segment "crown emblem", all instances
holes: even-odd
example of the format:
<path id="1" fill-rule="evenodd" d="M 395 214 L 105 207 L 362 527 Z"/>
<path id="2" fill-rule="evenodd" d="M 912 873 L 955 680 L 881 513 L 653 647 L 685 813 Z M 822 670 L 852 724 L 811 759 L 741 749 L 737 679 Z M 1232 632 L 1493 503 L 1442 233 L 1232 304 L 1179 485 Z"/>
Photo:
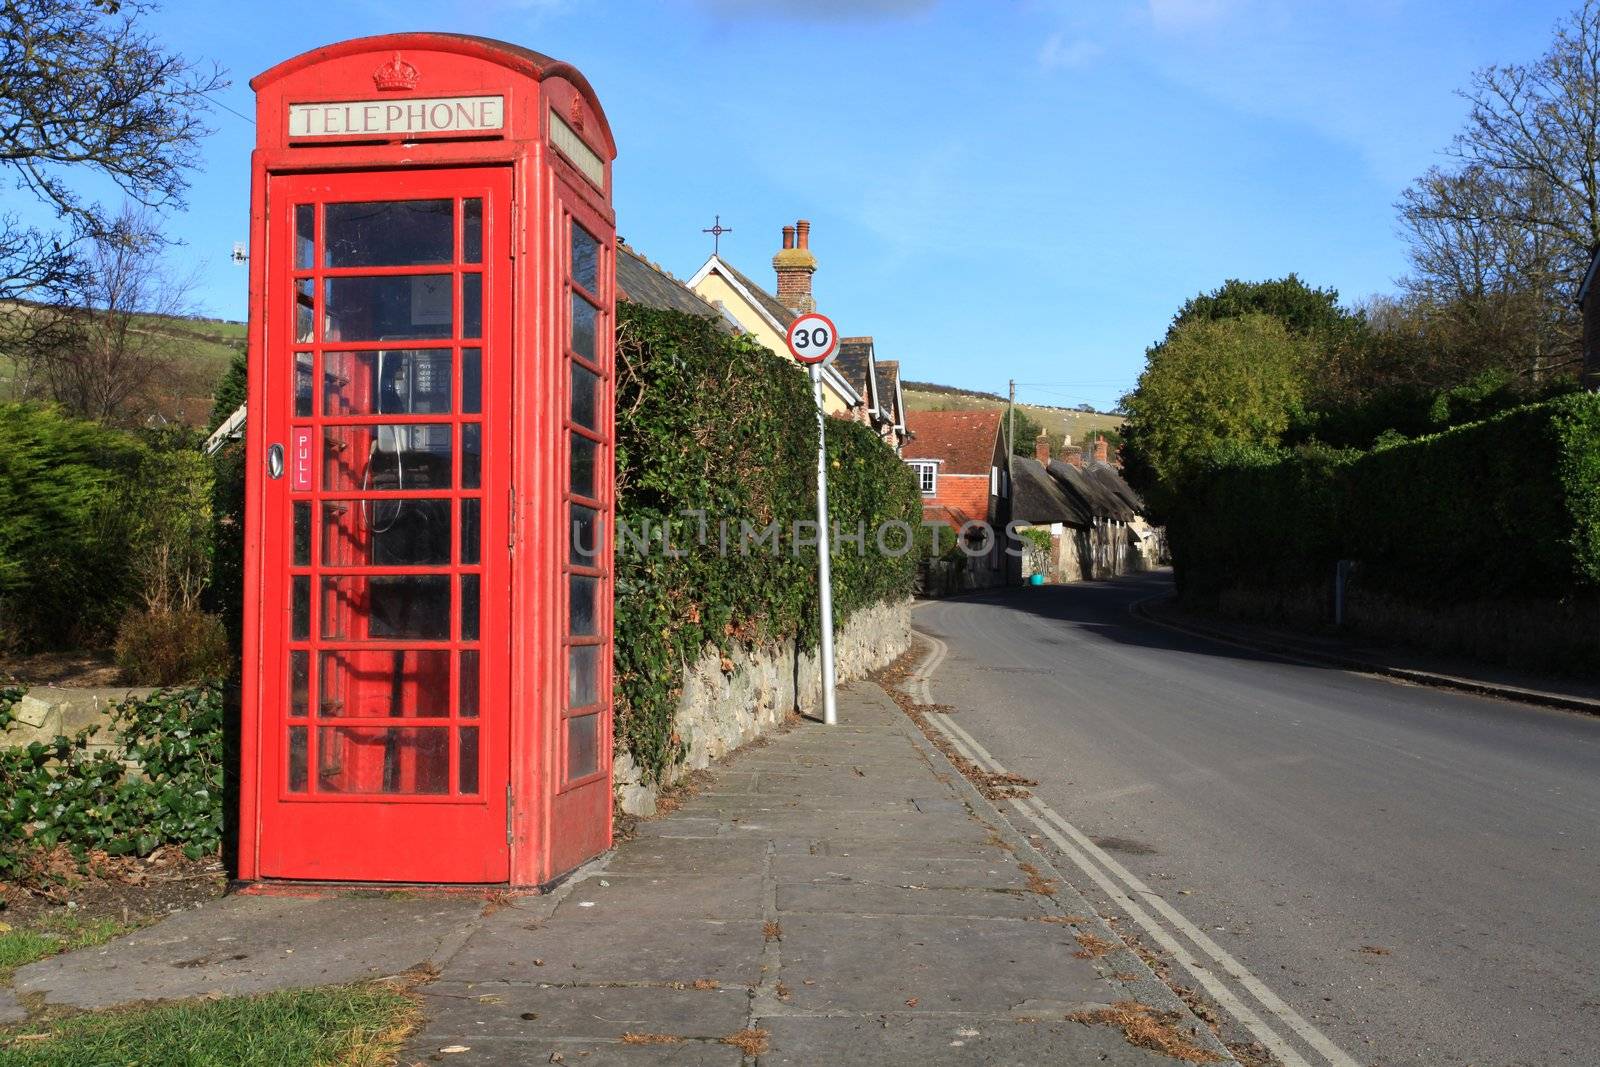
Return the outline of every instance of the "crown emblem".
<path id="1" fill-rule="evenodd" d="M 568 112 L 571 125 L 579 130 L 584 130 L 584 113 L 580 97 L 574 94 L 570 102 Z"/>
<path id="2" fill-rule="evenodd" d="M 415 89 L 419 78 L 419 73 L 415 66 L 403 60 L 398 51 L 391 60 L 376 70 L 373 76 L 377 89 L 384 91 L 398 91 Z"/>

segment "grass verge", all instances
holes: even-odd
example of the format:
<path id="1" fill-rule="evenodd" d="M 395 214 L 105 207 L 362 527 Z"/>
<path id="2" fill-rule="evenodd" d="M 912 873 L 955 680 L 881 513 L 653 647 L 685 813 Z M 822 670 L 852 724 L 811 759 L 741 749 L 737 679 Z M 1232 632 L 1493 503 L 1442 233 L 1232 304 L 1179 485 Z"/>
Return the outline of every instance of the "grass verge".
<path id="1" fill-rule="evenodd" d="M 391 1063 L 420 1016 L 414 1000 L 401 991 L 385 985 L 366 984 L 273 992 L 253 997 L 205 998 L 74 1016 L 0 1030 L 0 1067 L 99 1067 L 106 1064 L 147 1065 L 165 1067 L 285 1067 L 289 1065 L 338 1065 L 342 1067 L 371 1067 Z"/>
<path id="2" fill-rule="evenodd" d="M 16 969 L 33 962 L 62 952 L 95 946 L 136 929 L 139 924 L 121 922 L 108 918 L 79 919 L 71 916 L 58 916 L 40 922 L 26 929 L 14 929 L 0 921 L 0 987 L 9 984 Z"/>

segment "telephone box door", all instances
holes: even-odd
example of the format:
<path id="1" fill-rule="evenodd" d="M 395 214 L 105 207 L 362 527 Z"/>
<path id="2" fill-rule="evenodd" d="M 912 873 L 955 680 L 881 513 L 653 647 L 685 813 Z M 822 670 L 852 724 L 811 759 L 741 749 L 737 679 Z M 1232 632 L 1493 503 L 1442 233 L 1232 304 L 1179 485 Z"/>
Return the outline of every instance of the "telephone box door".
<path id="1" fill-rule="evenodd" d="M 265 411 L 259 413 L 268 448 L 263 559 L 259 870 L 266 877 L 374 881 L 505 882 L 508 878 L 509 667 L 511 414 L 511 187 L 508 167 L 445 170 L 273 176 L 268 189 L 268 259 L 265 292 Z"/>

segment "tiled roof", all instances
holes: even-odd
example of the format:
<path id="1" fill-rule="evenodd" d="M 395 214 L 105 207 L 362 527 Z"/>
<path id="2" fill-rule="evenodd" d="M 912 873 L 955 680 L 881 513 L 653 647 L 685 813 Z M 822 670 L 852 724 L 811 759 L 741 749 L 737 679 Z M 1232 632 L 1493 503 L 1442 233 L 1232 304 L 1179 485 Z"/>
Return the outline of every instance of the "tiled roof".
<path id="1" fill-rule="evenodd" d="M 914 438 L 902 449 L 906 459 L 943 460 L 939 474 L 989 474 L 1000 430 L 1002 413 L 997 410 L 985 411 L 915 411 L 906 413 L 906 425 Z"/>
<path id="2" fill-rule="evenodd" d="M 1060 522 L 1078 526 L 1088 526 L 1093 517 L 1090 507 L 1075 495 L 1069 492 L 1036 458 L 1017 456 L 1012 459 L 1013 483 L 1012 510 L 1014 519 L 1020 523 L 1038 525 Z"/>
<path id="3" fill-rule="evenodd" d="M 840 338 L 837 356 L 832 364 L 834 368 L 853 388 L 870 402 L 872 397 L 868 382 L 868 374 L 873 362 L 873 343 L 870 337 Z M 881 391 L 877 400 L 882 404 Z"/>
<path id="4" fill-rule="evenodd" d="M 896 423 L 900 422 L 903 414 L 899 409 L 899 362 L 890 360 L 875 360 L 876 380 L 881 411 L 885 418 Z"/>
<path id="5" fill-rule="evenodd" d="M 690 314 L 720 317 L 720 311 L 685 285 L 637 253 L 630 247 L 619 242 L 616 263 L 616 281 L 619 297 L 628 301 L 660 309 L 682 311 Z"/>

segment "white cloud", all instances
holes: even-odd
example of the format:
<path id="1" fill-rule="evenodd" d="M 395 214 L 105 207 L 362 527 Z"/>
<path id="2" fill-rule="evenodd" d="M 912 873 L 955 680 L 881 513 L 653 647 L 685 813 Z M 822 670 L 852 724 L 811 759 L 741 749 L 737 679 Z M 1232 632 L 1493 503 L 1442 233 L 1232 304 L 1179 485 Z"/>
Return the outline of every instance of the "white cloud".
<path id="1" fill-rule="evenodd" d="M 1083 66 L 1099 56 L 1104 50 L 1098 43 L 1082 38 L 1070 39 L 1063 33 L 1057 32 L 1047 38 L 1039 53 L 1038 60 L 1044 69 L 1075 69 Z"/>
<path id="2" fill-rule="evenodd" d="M 1229 6 L 1227 0 L 1148 0 L 1150 20 L 1159 31 L 1178 31 L 1195 28 L 1215 22 L 1225 15 Z"/>

